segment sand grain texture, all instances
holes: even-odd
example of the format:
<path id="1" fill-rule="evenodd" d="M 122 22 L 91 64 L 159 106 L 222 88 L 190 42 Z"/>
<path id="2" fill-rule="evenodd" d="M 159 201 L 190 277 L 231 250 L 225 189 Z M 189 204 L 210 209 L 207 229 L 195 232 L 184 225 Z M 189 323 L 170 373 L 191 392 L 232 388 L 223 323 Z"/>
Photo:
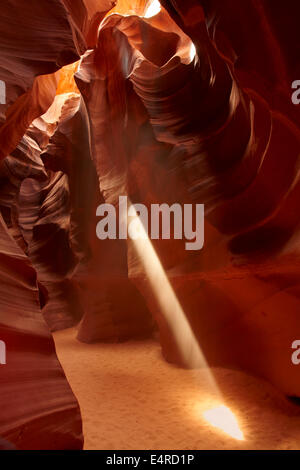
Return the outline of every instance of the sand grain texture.
<path id="1" fill-rule="evenodd" d="M 212 396 L 207 386 L 205 371 L 187 371 L 168 364 L 161 357 L 159 344 L 154 341 L 129 342 L 120 344 L 80 344 L 76 339 L 76 328 L 54 333 L 58 355 L 68 379 L 81 407 L 86 450 L 142 450 L 247 449 L 300 449 L 300 408 L 289 403 L 270 385 L 245 373 L 218 368 L 213 370 L 224 396 L 225 402 L 235 415 L 245 437 L 244 441 L 235 440 L 206 422 L 202 416 L 203 411 L 213 408 L 219 404 L 219 400 Z"/>

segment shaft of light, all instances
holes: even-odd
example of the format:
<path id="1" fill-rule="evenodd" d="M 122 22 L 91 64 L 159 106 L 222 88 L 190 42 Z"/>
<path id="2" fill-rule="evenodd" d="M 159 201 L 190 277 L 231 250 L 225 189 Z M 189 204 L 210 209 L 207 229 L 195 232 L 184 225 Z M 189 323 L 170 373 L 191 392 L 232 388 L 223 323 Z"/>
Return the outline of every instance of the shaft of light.
<path id="1" fill-rule="evenodd" d="M 222 397 L 221 393 L 212 374 L 189 323 L 158 257 L 139 217 L 132 205 L 130 210 L 134 213 L 138 220 L 139 226 L 140 238 L 133 241 L 136 252 L 155 296 L 161 312 L 164 317 L 186 364 L 194 366 L 202 367 L 206 374 L 206 386 L 211 388 L 211 393 L 221 401 Z M 206 421 L 215 427 L 221 430 L 231 437 L 238 440 L 244 440 L 243 434 L 239 427 L 236 417 L 229 408 L 222 404 L 215 408 L 203 412 L 202 415 Z"/>

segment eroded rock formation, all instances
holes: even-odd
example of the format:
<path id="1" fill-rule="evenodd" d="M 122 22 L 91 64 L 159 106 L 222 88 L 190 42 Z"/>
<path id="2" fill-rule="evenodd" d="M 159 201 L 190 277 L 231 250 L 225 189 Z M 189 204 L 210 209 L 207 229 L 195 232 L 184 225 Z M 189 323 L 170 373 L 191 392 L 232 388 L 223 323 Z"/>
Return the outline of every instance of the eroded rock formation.
<path id="1" fill-rule="evenodd" d="M 0 371 L 0 398 L 8 405 L 0 415 L 0 435 L 20 448 L 77 448 L 82 446 L 79 409 L 57 361 L 49 329 L 53 331 L 80 323 L 78 339 L 82 341 L 118 341 L 150 335 L 158 328 L 164 358 L 188 367 L 188 353 L 180 348 L 172 331 L 173 305 L 180 306 L 208 363 L 241 368 L 268 379 L 287 395 L 300 395 L 300 383 L 291 360 L 291 345 L 300 330 L 299 301 L 299 150 L 300 146 L 299 111 L 291 102 L 291 82 L 298 78 L 295 15 L 300 12 L 296 1 L 274 6 L 270 0 L 162 0 L 160 9 L 158 2 L 136 1 L 75 1 L 53 0 L 45 5 L 33 0 L 21 6 L 14 0 L 6 1 L 0 13 L 0 79 L 6 83 L 6 104 L 0 105 L 1 179 L 0 336 L 7 344 L 9 362 Z M 206 209 L 204 249 L 198 252 L 186 251 L 183 240 L 152 240 L 147 251 L 139 251 L 133 240 L 98 240 L 96 236 L 96 207 L 104 202 L 118 206 L 119 196 L 127 196 L 130 202 L 146 204 L 202 203 Z M 148 278 L 149 265 L 156 258 L 162 274 L 154 283 Z M 173 304 L 159 301 L 164 289 L 177 299 Z"/>

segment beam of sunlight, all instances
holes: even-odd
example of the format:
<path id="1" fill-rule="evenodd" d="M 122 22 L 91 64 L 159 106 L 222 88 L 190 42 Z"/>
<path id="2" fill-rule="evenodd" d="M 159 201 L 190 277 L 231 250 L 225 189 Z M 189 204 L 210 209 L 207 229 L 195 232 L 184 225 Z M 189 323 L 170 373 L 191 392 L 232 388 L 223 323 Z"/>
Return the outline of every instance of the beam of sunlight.
<path id="1" fill-rule="evenodd" d="M 186 364 L 192 367 L 204 367 L 207 371 L 212 387 L 216 390 L 217 386 L 211 373 L 201 349 L 183 310 L 177 298 L 169 280 L 165 272 L 141 221 L 136 212 L 135 207 L 130 204 L 129 212 L 131 217 L 134 215 L 139 226 L 139 231 L 141 235 L 137 240 L 133 240 L 134 247 L 141 262 L 144 270 L 162 314 L 173 336 Z"/>
<path id="2" fill-rule="evenodd" d="M 223 405 L 217 407 L 206 411 L 202 413 L 204 419 L 214 427 L 219 429 L 228 435 L 235 439 L 240 441 L 244 440 L 244 436 L 240 428 L 237 420 L 235 416 L 229 408 Z"/>
<path id="3" fill-rule="evenodd" d="M 138 230 L 141 235 L 138 239 L 133 240 L 134 247 L 144 270 L 151 287 L 154 295 L 170 331 L 174 338 L 184 360 L 188 365 L 202 367 L 202 372 L 204 372 L 206 385 L 210 388 L 212 397 L 217 397 L 222 404 L 222 396 L 214 377 L 208 365 L 190 325 L 176 295 L 149 238 L 134 206 L 130 202 L 129 215 L 134 217 L 139 226 Z M 230 436 L 238 440 L 244 440 L 243 434 L 239 427 L 236 417 L 229 408 L 223 404 L 219 406 L 202 412 L 202 416 L 213 426 L 220 429 Z"/>

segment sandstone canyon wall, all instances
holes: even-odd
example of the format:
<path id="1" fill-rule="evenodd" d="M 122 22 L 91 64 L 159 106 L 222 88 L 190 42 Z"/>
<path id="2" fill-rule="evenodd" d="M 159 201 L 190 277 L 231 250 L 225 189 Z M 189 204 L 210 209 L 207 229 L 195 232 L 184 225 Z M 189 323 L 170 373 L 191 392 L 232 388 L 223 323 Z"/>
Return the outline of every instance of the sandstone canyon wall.
<path id="1" fill-rule="evenodd" d="M 79 324 L 79 341 L 122 341 L 132 338 L 144 338 L 158 331 L 164 357 L 169 361 L 185 366 L 197 366 L 188 355 L 189 344 L 179 347 L 174 328 L 177 309 L 183 313 L 208 363 L 246 370 L 268 380 L 287 395 L 300 396 L 299 373 L 291 361 L 291 343 L 300 336 L 299 286 L 299 153 L 300 147 L 299 110 L 291 101 L 291 83 L 300 77 L 296 19 L 300 11 L 298 1 L 274 2 L 270 0 L 162 0 L 156 15 L 149 15 L 150 1 L 52 0 L 48 2 L 5 0 L 0 12 L 0 78 L 6 85 L 6 101 L 0 105 L 0 304 L 0 337 L 7 345 L 8 361 L 0 370 L 0 399 L 6 408 L 0 412 L 0 436 L 13 442 L 18 448 L 82 448 L 80 410 L 57 359 L 50 332 Z M 119 196 L 126 196 L 133 204 L 191 203 L 205 204 L 205 243 L 202 251 L 187 251 L 182 240 L 152 240 L 141 251 L 133 240 L 98 240 L 96 234 L 96 208 L 102 203 L 114 204 L 118 212 Z M 162 299 L 162 291 L 170 293 L 170 299 Z"/>

